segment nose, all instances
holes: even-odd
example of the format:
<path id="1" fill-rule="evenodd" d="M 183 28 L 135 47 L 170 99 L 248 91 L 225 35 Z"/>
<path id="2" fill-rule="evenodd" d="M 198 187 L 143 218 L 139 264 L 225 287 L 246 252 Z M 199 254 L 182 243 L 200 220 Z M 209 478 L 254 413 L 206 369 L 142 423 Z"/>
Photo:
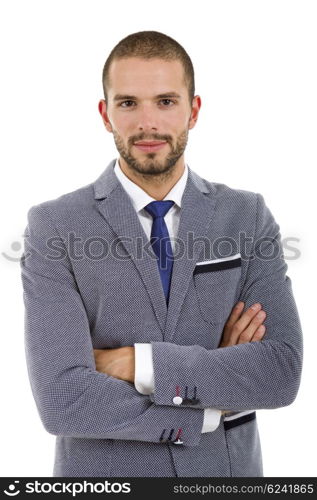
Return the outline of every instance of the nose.
<path id="1" fill-rule="evenodd" d="M 158 124 L 158 118 L 156 113 L 154 109 L 150 105 L 148 106 L 141 106 L 143 107 L 139 109 L 137 120 L 138 120 L 137 127 L 140 131 L 146 132 L 157 131 L 159 127 Z"/>

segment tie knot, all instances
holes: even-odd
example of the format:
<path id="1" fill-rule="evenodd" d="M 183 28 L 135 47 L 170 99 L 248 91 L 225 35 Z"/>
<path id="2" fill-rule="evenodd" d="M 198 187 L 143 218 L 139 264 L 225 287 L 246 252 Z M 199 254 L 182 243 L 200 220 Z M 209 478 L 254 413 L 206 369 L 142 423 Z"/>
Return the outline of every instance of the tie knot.
<path id="1" fill-rule="evenodd" d="M 154 218 L 161 217 L 164 217 L 169 210 L 174 204 L 174 201 L 168 200 L 164 200 L 166 201 L 155 201 L 151 202 L 143 208 Z"/>

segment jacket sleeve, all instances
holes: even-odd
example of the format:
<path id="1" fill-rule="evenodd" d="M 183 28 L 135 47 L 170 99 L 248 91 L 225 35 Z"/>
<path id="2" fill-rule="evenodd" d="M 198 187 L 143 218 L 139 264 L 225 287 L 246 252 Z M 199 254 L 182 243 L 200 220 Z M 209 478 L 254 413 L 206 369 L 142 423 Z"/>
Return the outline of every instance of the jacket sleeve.
<path id="1" fill-rule="evenodd" d="M 290 405 L 296 397 L 300 383 L 303 353 L 301 325 L 292 291 L 291 280 L 286 274 L 287 268 L 283 255 L 279 227 L 266 205 L 262 195 L 257 192 L 257 217 L 252 248 L 252 255 L 248 262 L 248 268 L 239 299 L 245 302 L 245 309 L 259 301 L 267 314 L 265 322 L 266 332 L 261 341 L 242 344 L 210 350 L 198 345 L 185 346 L 161 342 L 152 342 L 155 392 L 149 397 L 158 405 L 175 405 L 201 408 L 212 407 L 224 410 L 239 411 L 251 409 L 269 409 Z M 185 386 L 190 398 L 195 395 L 194 404 L 184 396 Z"/>
<path id="2" fill-rule="evenodd" d="M 25 231 L 24 252 L 20 260 L 25 310 L 25 348 L 27 367 L 32 392 L 42 423 L 50 434 L 84 438 L 106 438 L 158 442 L 173 441 L 178 434 L 184 445 L 193 446 L 198 445 L 200 439 L 204 413 L 203 409 L 165 407 L 153 404 L 148 396 L 138 393 L 133 384 L 96 371 L 92 342 L 87 314 L 72 270 L 71 261 L 67 253 L 65 244 L 56 230 L 46 206 L 38 205 L 30 208 L 28 215 L 28 224 Z M 54 248 L 58 247 L 64 249 L 63 258 L 53 259 L 48 244 L 49 238 L 54 238 Z"/>
<path id="3" fill-rule="evenodd" d="M 134 384 L 137 391 L 143 394 L 150 394 L 154 392 L 154 378 L 152 356 L 152 347 L 151 343 L 134 343 L 135 351 L 135 375 Z M 204 415 L 203 424 L 201 432 L 203 433 L 215 431 L 219 425 L 221 417 L 221 411 L 213 408 L 204 408 Z"/>

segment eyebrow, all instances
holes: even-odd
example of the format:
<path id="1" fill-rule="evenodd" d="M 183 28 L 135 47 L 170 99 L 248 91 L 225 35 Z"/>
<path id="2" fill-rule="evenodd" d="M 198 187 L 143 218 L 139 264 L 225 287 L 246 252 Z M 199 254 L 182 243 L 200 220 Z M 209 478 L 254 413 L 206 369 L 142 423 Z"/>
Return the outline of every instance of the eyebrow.
<path id="1" fill-rule="evenodd" d="M 139 99 L 135 96 L 131 95 L 116 94 L 114 97 L 114 101 L 125 100 L 135 100 Z M 155 99 L 160 98 L 168 98 L 172 97 L 177 98 L 181 98 L 181 97 L 178 93 L 171 91 L 173 92 L 169 92 L 157 95 L 156 97 L 155 95 Z"/>

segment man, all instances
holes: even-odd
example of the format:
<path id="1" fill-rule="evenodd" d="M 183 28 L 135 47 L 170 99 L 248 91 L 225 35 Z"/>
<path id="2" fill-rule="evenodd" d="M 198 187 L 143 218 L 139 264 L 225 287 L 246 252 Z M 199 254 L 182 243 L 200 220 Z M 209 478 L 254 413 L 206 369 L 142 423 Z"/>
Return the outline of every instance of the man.
<path id="1" fill-rule="evenodd" d="M 261 449 L 256 418 L 256 409 L 272 409 L 292 404 L 297 394 L 302 370 L 302 333 L 286 264 L 283 259 L 279 229 L 261 194 L 232 188 L 203 179 L 185 163 L 184 156 L 189 130 L 195 126 L 201 105 L 201 98 L 194 94 L 194 72 L 189 56 L 175 40 L 161 33 L 146 31 L 129 35 L 114 47 L 105 64 L 103 74 L 104 100 L 99 101 L 99 110 L 107 131 L 113 134 L 119 158 L 112 160 L 95 183 L 29 209 L 24 254 L 21 262 L 26 314 L 26 356 L 32 390 L 45 430 L 57 436 L 54 476 L 95 476 L 120 477 L 146 476 L 196 477 L 263 476 Z"/>

